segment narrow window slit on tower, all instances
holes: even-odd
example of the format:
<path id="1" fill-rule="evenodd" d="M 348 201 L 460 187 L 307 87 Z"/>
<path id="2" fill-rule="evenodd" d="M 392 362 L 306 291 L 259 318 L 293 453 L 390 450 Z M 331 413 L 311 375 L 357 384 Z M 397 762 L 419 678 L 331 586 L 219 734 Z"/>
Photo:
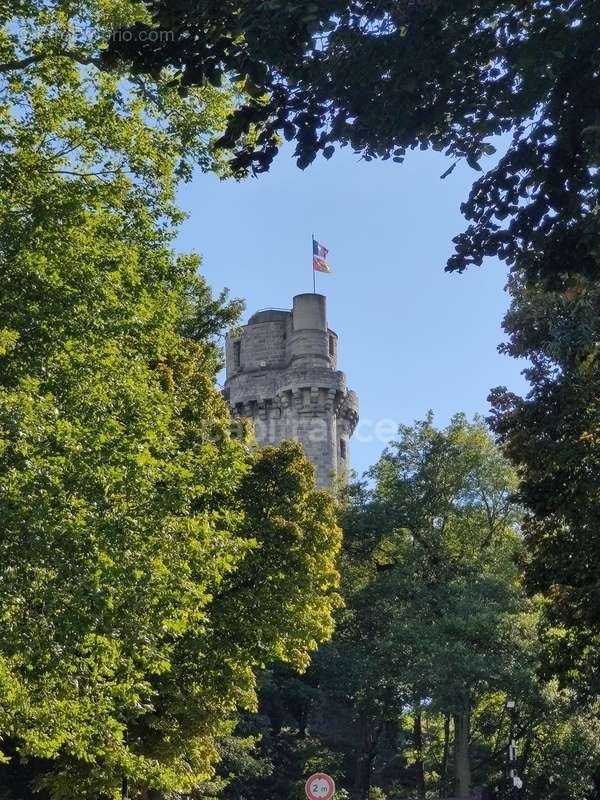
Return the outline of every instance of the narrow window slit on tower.
<path id="1" fill-rule="evenodd" d="M 346 460 L 347 456 L 347 445 L 345 440 L 344 439 L 340 439 L 340 453 L 341 459 Z"/>
<path id="2" fill-rule="evenodd" d="M 329 354 L 332 358 L 335 354 L 335 340 L 333 335 L 329 335 Z"/>
<path id="3" fill-rule="evenodd" d="M 234 365 L 235 369 L 239 369 L 241 366 L 241 340 L 237 340 L 233 342 Z"/>

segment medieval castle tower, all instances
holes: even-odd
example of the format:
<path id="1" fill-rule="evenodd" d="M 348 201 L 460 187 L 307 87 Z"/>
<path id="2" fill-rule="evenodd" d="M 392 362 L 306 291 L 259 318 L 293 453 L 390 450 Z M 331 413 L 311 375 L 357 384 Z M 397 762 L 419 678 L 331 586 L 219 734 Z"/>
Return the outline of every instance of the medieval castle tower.
<path id="1" fill-rule="evenodd" d="M 294 296 L 292 310 L 263 310 L 252 315 L 240 333 L 228 335 L 226 345 L 226 371 L 225 394 L 234 415 L 250 418 L 254 422 L 258 444 L 274 444 L 286 439 L 299 439 L 316 469 L 318 485 L 329 486 L 337 478 L 344 477 L 349 468 L 349 441 L 358 420 L 358 402 L 356 394 L 347 388 L 345 374 L 337 369 L 337 335 L 327 327 L 326 300 L 323 295 L 307 293 Z"/>

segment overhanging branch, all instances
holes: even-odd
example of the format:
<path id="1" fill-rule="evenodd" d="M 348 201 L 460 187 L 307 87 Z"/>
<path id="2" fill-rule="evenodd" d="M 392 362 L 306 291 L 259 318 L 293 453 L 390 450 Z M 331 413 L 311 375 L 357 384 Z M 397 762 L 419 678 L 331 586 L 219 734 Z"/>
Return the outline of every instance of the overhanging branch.
<path id="1" fill-rule="evenodd" d="M 100 68 L 100 60 L 75 51 L 62 50 L 64 51 L 51 52 L 44 54 L 37 54 L 3 63 L 0 63 L 0 73 L 4 73 L 24 69 L 31 65 L 52 57 L 63 57 L 84 65 L 88 65 L 93 64 Z"/>

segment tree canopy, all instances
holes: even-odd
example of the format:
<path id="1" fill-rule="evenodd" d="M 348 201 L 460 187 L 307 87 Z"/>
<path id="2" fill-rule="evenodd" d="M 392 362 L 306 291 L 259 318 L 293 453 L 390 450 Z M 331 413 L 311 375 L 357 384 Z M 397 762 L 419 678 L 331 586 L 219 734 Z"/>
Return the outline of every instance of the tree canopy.
<path id="1" fill-rule="evenodd" d="M 456 250 L 447 267 L 459 271 L 494 254 L 528 273 L 559 281 L 563 271 L 598 276 L 597 229 L 599 130 L 596 110 L 600 102 L 597 41 L 600 30 L 600 14 L 596 0 L 501 0 L 352 0 L 324 0 L 202 3 L 153 0 L 146 4 L 152 21 L 140 23 L 112 39 L 104 62 L 113 65 L 121 60 L 134 70 L 158 75 L 164 67 L 175 70 L 174 82 L 185 92 L 190 86 L 219 85 L 225 79 L 243 83 L 250 94 L 230 118 L 221 145 L 236 148 L 235 169 L 265 171 L 278 151 L 280 135 L 295 141 L 298 165 L 305 168 L 320 151 L 328 159 L 337 145 L 348 145 L 367 160 L 378 157 L 402 161 L 408 149 L 432 147 L 445 152 L 454 162 L 464 158 L 475 170 L 482 171 L 482 158 L 495 152 L 498 136 L 513 137 L 503 155 L 477 180 L 463 209 L 470 227 L 456 239 Z M 242 138 L 251 128 L 259 131 L 255 143 L 249 144 Z M 147 36 L 148 31 L 163 31 L 165 36 Z"/>
<path id="2" fill-rule="evenodd" d="M 428 785 L 467 798 L 472 774 L 501 782 L 505 692 L 521 693 L 527 789 L 541 798 L 589 800 L 598 791 L 597 706 L 581 699 L 597 691 L 600 622 L 598 616 L 598 209 L 600 5 L 592 0 L 377 0 L 275 0 L 209 3 L 123 0 L 27 0 L 0 8 L 0 517 L 0 732 L 4 757 L 1 779 L 19 799 L 35 787 L 56 799 L 218 792 L 225 781 L 210 783 L 218 755 L 261 779 L 280 756 L 295 777 L 270 786 L 274 799 L 300 788 L 305 769 L 326 764 L 343 772 L 356 798 L 364 799 L 382 751 L 381 785 L 424 797 Z M 531 394 L 521 399 L 500 388 L 493 393 L 493 428 L 519 471 L 527 588 L 545 599 L 526 604 L 515 564 L 516 478 L 481 426 L 457 417 L 446 431 L 436 431 L 431 419 L 405 429 L 372 472 L 374 490 L 359 489 L 345 519 L 344 590 L 348 602 L 335 639 L 304 681 L 269 663 L 282 660 L 303 669 L 312 650 L 332 632 L 340 539 L 331 498 L 315 490 L 312 470 L 294 444 L 254 453 L 249 436 L 231 437 L 227 408 L 214 383 L 220 363 L 217 336 L 239 316 L 240 304 L 212 294 L 197 274 L 198 258 L 175 255 L 170 246 L 181 215 L 174 202 L 176 187 L 197 167 L 235 176 L 268 170 L 284 138 L 295 143 L 300 168 L 344 145 L 365 157 L 402 161 L 409 149 L 432 147 L 459 161 L 482 173 L 463 208 L 468 223 L 446 268 L 461 271 L 495 255 L 512 267 L 506 353 L 530 359 Z M 266 668 L 263 697 L 274 719 L 260 759 L 252 760 L 249 739 L 231 736 L 240 710 L 257 704 L 257 671 Z M 309 710 L 316 696 L 344 711 L 356 743 L 310 732 Z M 571 690 L 540 682 L 532 636 L 540 603 L 546 672 L 558 673 Z M 233 781 L 228 796 L 247 792 Z M 453 721 L 455 766 L 449 762 Z M 298 737 L 284 727 L 292 716 Z"/>
<path id="3" fill-rule="evenodd" d="M 518 544 L 514 527 L 519 517 L 509 498 L 516 482 L 511 467 L 495 447 L 482 421 L 471 425 L 459 414 L 445 431 L 436 430 L 431 417 L 411 427 L 402 425 L 398 436 L 372 471 L 376 484 L 373 498 L 376 512 L 375 525 L 380 518 L 385 526 L 373 556 L 376 577 L 364 592 L 360 607 L 376 631 L 374 650 L 380 657 L 375 673 L 385 676 L 390 669 L 407 693 L 406 697 L 418 712 L 423 702 L 454 719 L 455 796 L 469 799 L 471 791 L 469 743 L 472 710 L 485 694 L 500 690 L 519 692 L 520 670 L 527 660 L 526 636 L 517 616 L 522 609 L 515 560 Z"/>
<path id="4" fill-rule="evenodd" d="M 197 273 L 199 258 L 174 254 L 170 244 L 181 216 L 173 201 L 178 178 L 188 178 L 193 164 L 220 170 L 210 146 L 234 101 L 228 92 L 204 87 L 183 98 L 163 81 L 127 82 L 120 73 L 103 71 L 78 48 L 62 52 L 73 25 L 85 26 L 90 53 L 106 39 L 107 20 L 132 10 L 127 3 L 24 4 L 16 27 L 4 26 L 0 45 L 5 56 L 26 44 L 38 54 L 24 69 L 0 72 L 0 272 L 3 288 L 0 300 L 0 695 L 1 783 L 21 798 L 37 787 L 53 798 L 147 797 L 149 792 L 190 792 L 211 776 L 219 742 L 234 723 L 236 709 L 256 705 L 255 672 L 267 662 L 280 659 L 305 668 L 310 651 L 332 631 L 339 535 L 331 498 L 315 490 L 313 470 L 296 444 L 257 453 L 247 431 L 232 437 L 229 410 L 215 383 L 221 364 L 218 336 L 238 318 L 241 304 L 213 295 Z"/>
<path id="5" fill-rule="evenodd" d="M 517 563 L 524 546 L 519 536 L 520 508 L 511 501 L 517 477 L 481 420 L 471 423 L 458 414 L 445 429 L 436 428 L 431 417 L 403 428 L 371 472 L 372 484 L 351 485 L 342 514 L 344 539 L 341 563 L 344 607 L 338 610 L 334 638 L 321 647 L 306 675 L 299 676 L 286 667 L 274 667 L 263 676 L 259 714 L 240 720 L 237 751 L 229 747 L 228 767 L 237 766 L 222 796 L 230 800 L 301 798 L 304 778 L 319 768 L 334 774 L 340 796 L 354 800 L 470 797 L 468 781 L 489 799 L 509 796 L 504 764 L 511 726 L 505 705 L 509 695 L 520 708 L 512 733 L 517 739 L 525 796 L 534 800 L 589 800 L 598 796 L 598 702 L 583 702 L 574 694 L 540 678 L 539 599 L 526 600 Z M 242 762 L 238 752 L 251 734 L 255 737 L 255 760 Z"/>
<path id="6" fill-rule="evenodd" d="M 526 286 L 514 277 L 510 283 L 513 301 L 504 325 L 510 338 L 504 348 L 513 356 L 529 359 L 530 366 L 525 370 L 532 389 L 524 399 L 499 386 L 492 394 L 492 424 L 505 449 L 521 472 L 519 496 L 529 510 L 523 528 L 528 551 L 525 567 L 531 592 L 544 592 L 549 601 L 546 606 L 548 655 L 552 666 L 566 681 L 575 681 L 584 691 L 596 693 L 600 660 L 600 596 L 597 576 L 600 570 L 600 544 L 599 529 L 600 444 L 598 436 L 600 413 L 600 366 L 598 362 L 599 283 L 583 279 L 573 280 L 565 291 L 550 292 L 534 285 Z"/>

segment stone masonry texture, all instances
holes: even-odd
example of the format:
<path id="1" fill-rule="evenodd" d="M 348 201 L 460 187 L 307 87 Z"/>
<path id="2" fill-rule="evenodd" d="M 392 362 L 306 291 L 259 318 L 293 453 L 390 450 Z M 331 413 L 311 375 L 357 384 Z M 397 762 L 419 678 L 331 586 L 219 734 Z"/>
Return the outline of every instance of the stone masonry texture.
<path id="1" fill-rule="evenodd" d="M 349 442 L 358 420 L 358 400 L 356 394 L 347 388 L 345 374 L 337 369 L 337 335 L 327 327 L 325 296 L 318 294 L 301 294 L 294 297 L 292 311 L 270 309 L 255 313 L 239 331 L 228 336 L 226 342 L 226 378 L 224 392 L 234 416 L 250 418 L 255 426 L 257 442 L 262 445 L 278 443 L 286 439 L 294 439 L 301 442 L 308 457 L 315 466 L 318 484 L 325 488 L 340 479 L 345 480 L 349 469 Z"/>

